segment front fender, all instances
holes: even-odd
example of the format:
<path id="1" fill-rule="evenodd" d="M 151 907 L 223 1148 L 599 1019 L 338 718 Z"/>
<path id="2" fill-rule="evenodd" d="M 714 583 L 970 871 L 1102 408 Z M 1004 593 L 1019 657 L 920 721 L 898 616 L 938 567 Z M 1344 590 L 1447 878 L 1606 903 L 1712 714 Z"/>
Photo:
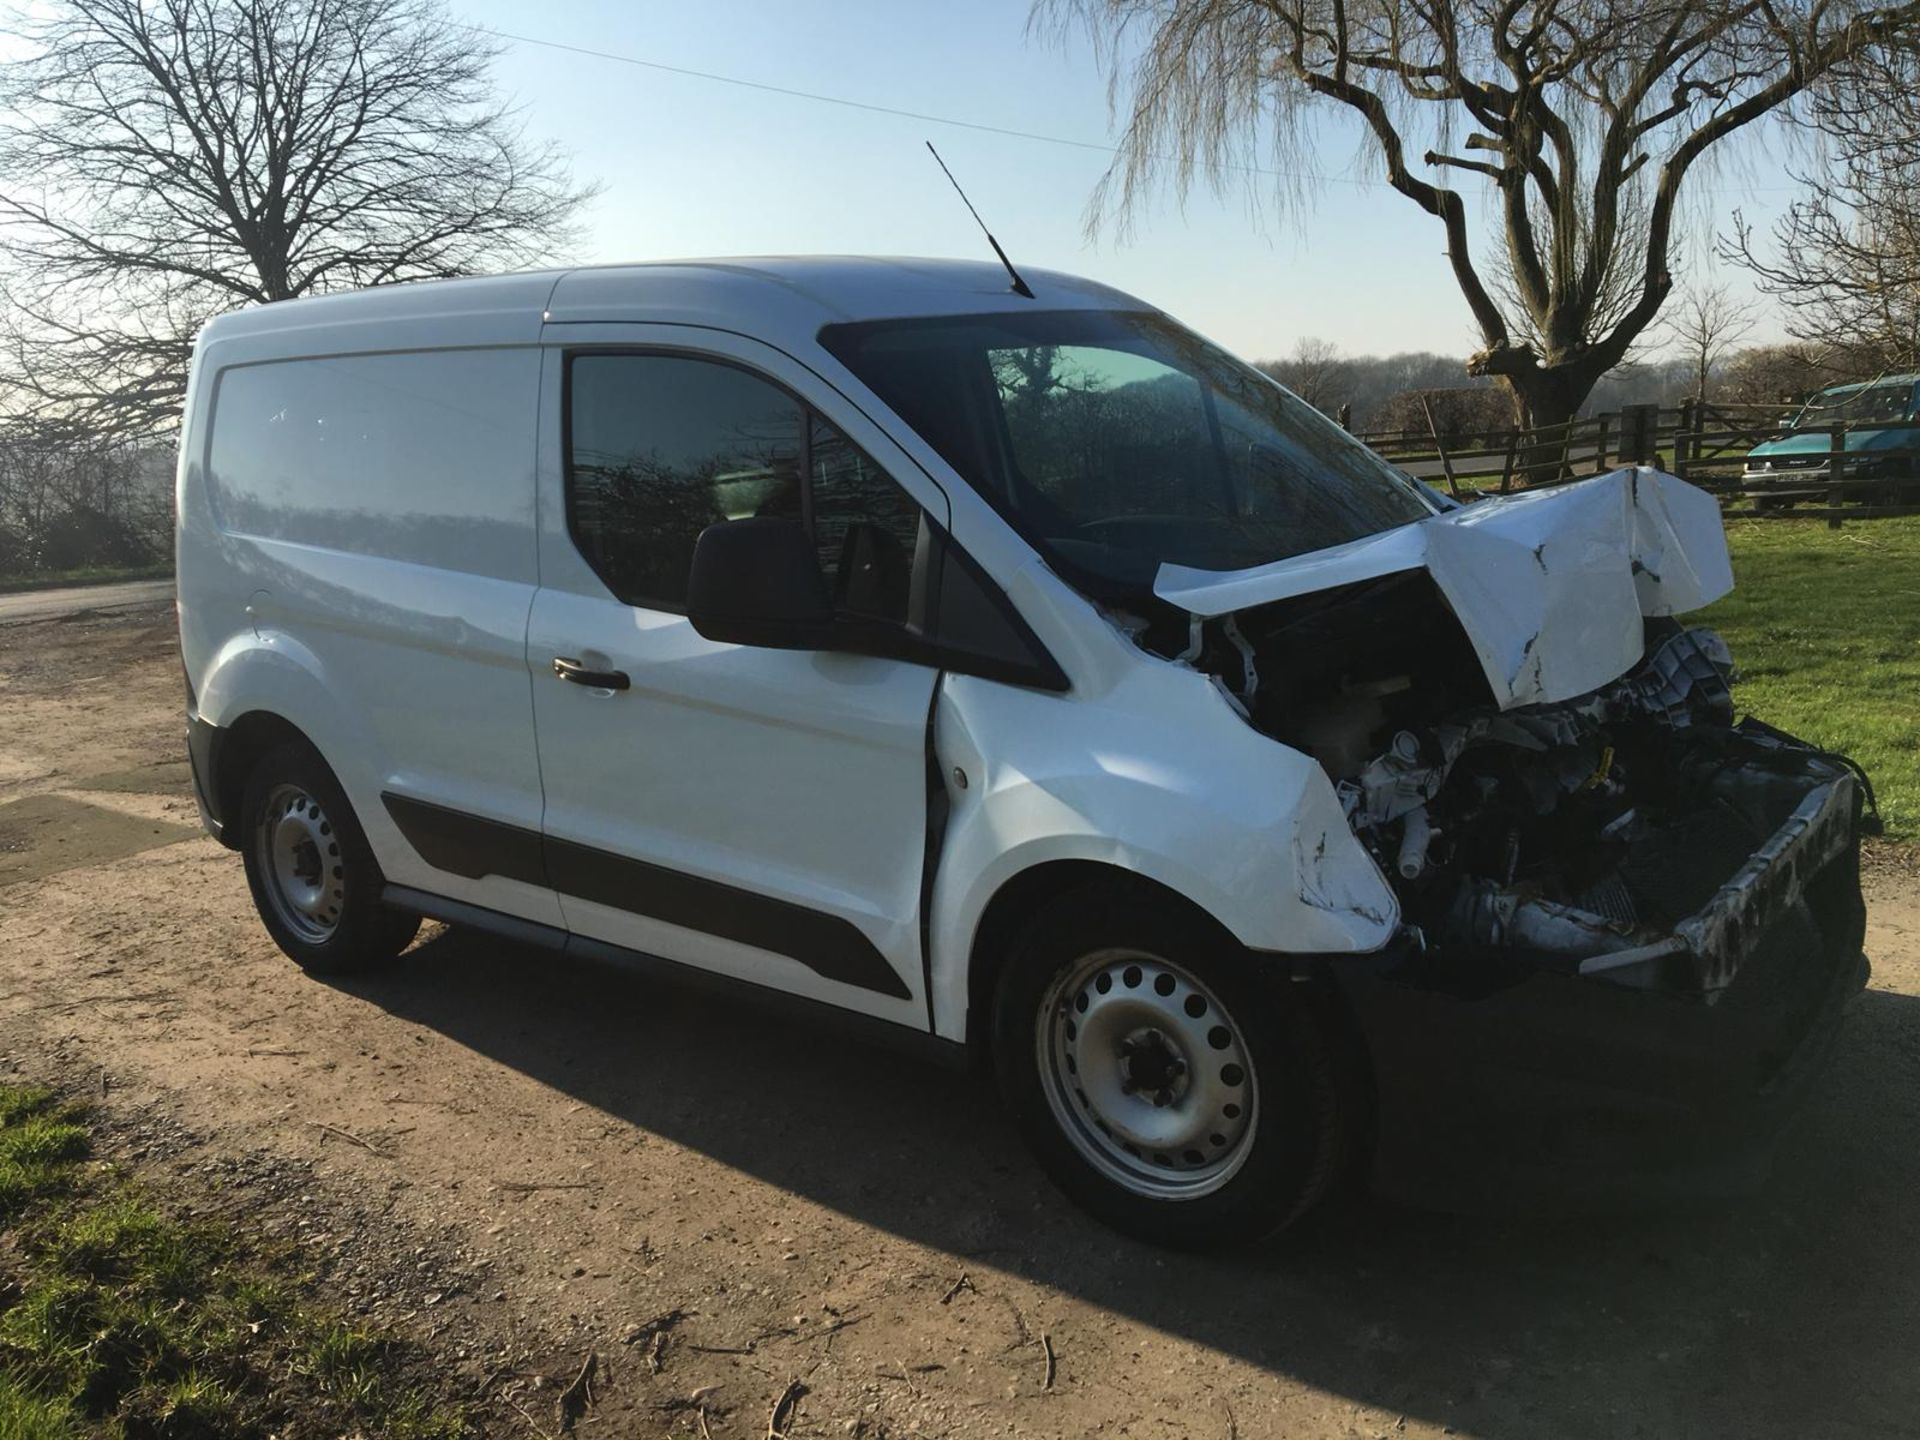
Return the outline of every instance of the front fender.
<path id="1" fill-rule="evenodd" d="M 1250 949 L 1302 953 L 1360 953 L 1384 946 L 1399 926 L 1398 903 L 1372 859 L 1352 834 L 1326 773 L 1310 758 L 1262 736 L 1232 711 L 1206 678 L 1182 667 L 1147 660 L 1101 696 L 1054 696 L 960 676 L 945 679 L 936 716 L 936 745 L 951 804 L 931 901 L 932 991 L 935 1032 L 955 1040 L 965 1035 L 971 946 L 989 904 L 1004 885 L 1033 866 L 1064 860 L 1102 863 L 1152 879 L 1195 903 Z"/>

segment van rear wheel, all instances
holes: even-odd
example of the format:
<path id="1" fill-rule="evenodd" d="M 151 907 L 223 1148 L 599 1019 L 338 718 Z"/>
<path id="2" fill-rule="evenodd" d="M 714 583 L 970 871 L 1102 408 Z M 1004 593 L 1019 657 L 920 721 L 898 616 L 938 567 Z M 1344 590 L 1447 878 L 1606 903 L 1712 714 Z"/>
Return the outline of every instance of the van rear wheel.
<path id="1" fill-rule="evenodd" d="M 1285 979 L 1274 979 L 1214 928 L 1128 886 L 1097 886 L 1064 895 L 1038 913 L 1018 941 L 1001 978 L 995 1007 L 994 1056 L 1001 1092 L 1046 1171 L 1072 1199 L 1113 1227 L 1148 1241 L 1183 1248 L 1204 1248 L 1248 1241 L 1296 1222 L 1322 1201 L 1349 1168 L 1364 1108 L 1342 1062 L 1342 1038 L 1327 1012 Z"/>
<path id="2" fill-rule="evenodd" d="M 343 791 L 320 755 L 304 742 L 288 742 L 262 756 L 246 781 L 241 810 L 244 866 L 256 908 L 269 933 L 284 953 L 313 974 L 348 974 L 376 968 L 397 956 L 417 934 L 421 918 L 381 903 L 384 880 Z"/>

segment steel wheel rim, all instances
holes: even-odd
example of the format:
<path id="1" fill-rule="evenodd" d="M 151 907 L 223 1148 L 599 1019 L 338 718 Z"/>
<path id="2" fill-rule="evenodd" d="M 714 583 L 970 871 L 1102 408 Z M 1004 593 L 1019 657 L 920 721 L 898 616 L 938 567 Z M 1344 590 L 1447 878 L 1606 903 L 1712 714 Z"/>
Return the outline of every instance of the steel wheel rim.
<path id="1" fill-rule="evenodd" d="M 324 944 L 337 930 L 346 899 L 344 865 L 337 834 L 316 798 L 295 784 L 279 784 L 269 793 L 254 832 L 256 856 L 266 896 L 276 918 L 299 939 L 310 944 Z"/>
<path id="2" fill-rule="evenodd" d="M 1108 949 L 1089 954 L 1063 970 L 1043 996 L 1036 1033 L 1040 1077 L 1054 1118 L 1077 1152 L 1106 1178 L 1139 1196 L 1172 1200 L 1199 1198 L 1221 1188 L 1240 1170 L 1251 1147 L 1258 1107 L 1255 1073 L 1242 1031 L 1215 994 L 1184 968 L 1159 956 L 1131 949 Z"/>

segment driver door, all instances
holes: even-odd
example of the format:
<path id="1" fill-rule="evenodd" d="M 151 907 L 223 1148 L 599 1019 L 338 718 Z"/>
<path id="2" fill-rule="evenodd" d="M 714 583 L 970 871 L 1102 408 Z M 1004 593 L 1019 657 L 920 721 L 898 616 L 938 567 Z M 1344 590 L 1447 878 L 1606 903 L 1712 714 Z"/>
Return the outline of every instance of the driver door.
<path id="1" fill-rule="evenodd" d="M 764 649 L 705 640 L 683 613 L 694 541 L 709 524 L 756 515 L 783 515 L 809 527 L 839 610 L 904 626 L 926 500 L 945 524 L 944 495 L 910 496 L 872 456 L 891 448 L 878 430 L 803 399 L 807 373 L 767 346 L 717 334 L 696 350 L 674 326 L 671 349 L 652 342 L 648 327 L 550 324 L 547 335 L 542 512 L 542 574 L 529 629 L 548 871 L 571 932 L 904 1023 L 927 1025 L 919 920 L 927 799 L 927 725 L 939 672 L 928 666 L 874 655 Z"/>

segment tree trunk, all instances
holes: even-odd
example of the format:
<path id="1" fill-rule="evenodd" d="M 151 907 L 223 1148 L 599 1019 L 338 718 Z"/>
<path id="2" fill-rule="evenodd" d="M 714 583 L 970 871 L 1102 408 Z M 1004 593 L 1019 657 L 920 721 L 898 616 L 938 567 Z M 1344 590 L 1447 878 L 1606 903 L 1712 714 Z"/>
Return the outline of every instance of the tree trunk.
<path id="1" fill-rule="evenodd" d="M 1574 420 L 1599 377 L 1578 361 L 1554 366 L 1544 366 L 1500 376 L 1513 397 L 1525 439 L 1520 462 L 1520 476 L 1524 485 L 1533 486 L 1569 478 L 1573 468 L 1565 440 L 1565 427 Z"/>

